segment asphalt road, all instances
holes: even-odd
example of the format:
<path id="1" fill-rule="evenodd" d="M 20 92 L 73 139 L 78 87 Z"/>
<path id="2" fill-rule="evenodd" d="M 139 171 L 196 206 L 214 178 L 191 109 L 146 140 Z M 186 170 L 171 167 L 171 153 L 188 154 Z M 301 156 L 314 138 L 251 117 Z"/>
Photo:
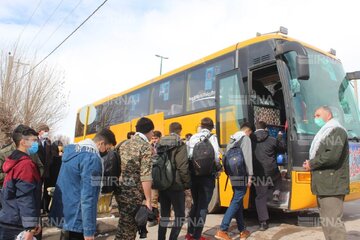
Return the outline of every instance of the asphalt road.
<path id="1" fill-rule="evenodd" d="M 244 214 L 247 227 L 252 233 L 248 240 L 323 240 L 325 239 L 322 232 L 321 227 L 308 227 L 298 226 L 298 219 L 297 214 L 293 213 L 272 212 L 271 215 L 270 228 L 263 232 L 257 231 L 258 225 L 255 212 L 248 212 Z M 345 203 L 344 210 L 344 218 L 349 240 L 360 240 L 360 200 L 356 201 Z M 98 221 L 98 225 L 102 232 L 108 232 L 102 236 L 95 239 L 103 240 L 114 239 L 114 234 L 113 230 L 116 229 L 118 218 L 103 218 Z M 218 229 L 224 214 L 210 214 L 207 218 L 204 231 L 204 235 L 210 239 L 214 239 L 214 235 Z M 44 228 L 44 240 L 59 240 L 59 234 L 58 230 L 51 228 Z M 236 226 L 235 220 L 233 220 L 230 230 L 232 239 L 239 239 L 239 235 Z M 147 239 L 152 240 L 157 240 L 157 227 L 152 227 L 147 229 L 149 231 Z M 180 235 L 179 239 L 183 240 L 186 233 L 186 226 L 184 226 Z M 306 215 L 306 219 L 308 223 L 312 221 L 311 215 Z"/>

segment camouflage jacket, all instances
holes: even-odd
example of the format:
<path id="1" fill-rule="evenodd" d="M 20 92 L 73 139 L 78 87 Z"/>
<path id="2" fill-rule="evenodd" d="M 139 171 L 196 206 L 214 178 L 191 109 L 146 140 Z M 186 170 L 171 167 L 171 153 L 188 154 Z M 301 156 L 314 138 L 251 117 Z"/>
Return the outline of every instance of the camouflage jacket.
<path id="1" fill-rule="evenodd" d="M 0 187 L 1 189 L 5 176 L 5 174 L 2 169 L 3 163 L 4 163 L 6 158 L 11 155 L 11 154 L 16 148 L 14 142 L 3 147 L 0 151 Z M 39 170 L 41 176 L 42 176 L 44 171 L 44 167 L 37 154 L 35 154 L 30 156 L 33 161 L 37 166 Z"/>
<path id="2" fill-rule="evenodd" d="M 121 167 L 120 184 L 121 194 L 126 195 L 129 199 L 133 199 L 134 202 L 140 204 L 144 198 L 144 194 L 142 186 L 142 181 L 151 181 L 152 162 L 151 158 L 152 154 L 152 146 L 137 134 L 133 139 L 129 139 L 120 146 L 119 152 L 121 159 Z"/>

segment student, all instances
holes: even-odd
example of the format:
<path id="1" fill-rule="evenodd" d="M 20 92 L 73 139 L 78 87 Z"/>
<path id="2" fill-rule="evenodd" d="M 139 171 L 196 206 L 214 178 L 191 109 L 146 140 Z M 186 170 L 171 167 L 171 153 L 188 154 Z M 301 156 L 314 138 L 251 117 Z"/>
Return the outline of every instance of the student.
<path id="1" fill-rule="evenodd" d="M 194 162 L 194 150 L 197 144 L 206 138 L 208 138 L 208 140 L 211 144 L 213 153 L 213 159 L 208 159 L 208 163 L 210 164 L 216 163 L 216 164 L 212 171 L 205 175 L 199 176 L 196 175 L 195 171 L 191 171 L 191 177 L 192 181 L 191 192 L 193 199 L 193 205 L 189 214 L 189 218 L 190 218 L 187 231 L 186 240 L 198 239 L 203 240 L 208 239 L 202 236 L 201 236 L 206 218 L 208 206 L 210 202 L 212 197 L 215 184 L 215 178 L 217 171 L 221 170 L 221 166 L 219 160 L 220 155 L 218 142 L 216 136 L 210 133 L 214 128 L 214 124 L 211 118 L 206 117 L 201 120 L 201 128 L 199 132 L 191 137 L 188 144 L 188 156 L 191 160 L 191 166 Z"/>
<path id="2" fill-rule="evenodd" d="M 184 190 L 190 188 L 190 174 L 188 164 L 187 148 L 180 138 L 182 128 L 181 124 L 177 122 L 170 123 L 169 129 L 170 135 L 162 137 L 159 143 L 159 148 L 167 148 L 170 159 L 171 162 L 174 169 L 173 173 L 175 177 L 171 186 L 165 190 L 159 191 L 159 196 L 161 208 L 161 217 L 158 232 L 158 240 L 165 240 L 166 235 L 167 225 L 169 223 L 171 206 L 173 206 L 175 214 L 175 220 L 174 225 L 171 229 L 169 240 L 177 240 L 181 230 L 184 217 L 185 217 L 185 195 Z"/>
<path id="3" fill-rule="evenodd" d="M 37 145 L 37 132 L 29 127 L 24 125 L 20 125 L 14 130 L 12 138 L 15 144 L 16 148 L 6 160 L 3 165 L 3 169 L 6 174 L 4 181 L 1 197 L 1 201 L 3 205 L 0 214 L 0 240 L 14 240 L 19 233 L 25 230 L 24 235 L 25 239 L 32 239 L 33 237 L 41 232 L 41 227 L 39 224 L 41 196 L 41 179 L 39 171 L 36 165 L 29 156 L 29 149 Z"/>
<path id="4" fill-rule="evenodd" d="M 232 218 L 236 217 L 237 227 L 240 233 L 240 239 L 245 239 L 249 237 L 251 233 L 247 230 L 244 223 L 243 214 L 243 199 L 246 193 L 247 189 L 251 184 L 251 178 L 253 174 L 252 155 L 252 150 L 251 141 L 249 137 L 251 135 L 252 131 L 251 125 L 248 123 L 243 123 L 240 128 L 240 131 L 236 132 L 231 138 L 230 144 L 228 144 L 227 148 L 227 152 L 237 144 L 240 144 L 240 148 L 243 155 L 243 160 L 245 164 L 241 166 L 238 172 L 244 173 L 241 175 L 229 175 L 230 180 L 232 185 L 233 195 L 231 202 L 225 213 L 221 224 L 220 229 L 215 236 L 216 239 L 229 240 L 231 239 L 227 232 L 229 228 Z M 225 173 L 230 174 L 227 169 L 225 164 Z"/>
<path id="5" fill-rule="evenodd" d="M 79 239 L 92 240 L 96 231 L 97 206 L 102 180 L 103 166 L 100 154 L 107 152 L 110 148 L 116 145 L 115 135 L 110 129 L 103 129 L 97 133 L 93 139 L 86 139 L 76 144 L 71 144 L 66 146 L 62 159 L 62 163 L 55 189 L 52 206 L 50 210 L 50 217 L 54 223 L 60 223 L 59 227 L 64 229 L 65 240 L 72 240 Z"/>

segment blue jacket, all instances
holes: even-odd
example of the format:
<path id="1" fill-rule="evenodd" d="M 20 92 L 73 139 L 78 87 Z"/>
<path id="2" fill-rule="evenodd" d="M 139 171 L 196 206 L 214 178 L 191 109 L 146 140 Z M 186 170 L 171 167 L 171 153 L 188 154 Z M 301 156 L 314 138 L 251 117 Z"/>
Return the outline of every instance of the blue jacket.
<path id="1" fill-rule="evenodd" d="M 91 140 L 87 139 L 77 144 L 72 144 L 65 147 L 60 172 L 57 181 L 53 198 L 53 202 L 49 214 L 51 223 L 68 231 L 80 232 L 87 236 L 91 236 L 95 234 L 96 228 L 97 206 L 101 183 L 102 173 L 102 160 L 97 149 L 95 143 Z"/>
<path id="2" fill-rule="evenodd" d="M 9 225 L 20 228 L 33 228 L 37 226 L 39 222 L 41 197 L 41 182 L 39 170 L 36 165 L 31 159 L 29 155 L 16 149 L 6 160 L 3 166 L 3 171 L 6 175 L 1 192 L 1 200 L 2 208 L 0 212 L 0 223 Z"/>

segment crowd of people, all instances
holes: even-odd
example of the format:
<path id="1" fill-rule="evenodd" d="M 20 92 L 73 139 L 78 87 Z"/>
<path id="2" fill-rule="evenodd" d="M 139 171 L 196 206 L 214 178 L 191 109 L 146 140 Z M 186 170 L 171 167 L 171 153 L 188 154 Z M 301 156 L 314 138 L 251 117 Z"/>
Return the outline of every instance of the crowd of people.
<path id="1" fill-rule="evenodd" d="M 2 166 L 1 183 L 0 239 L 11 240 L 16 238 L 29 240 L 34 238 L 41 239 L 41 212 L 48 215 L 50 223 L 62 229 L 61 239 L 94 239 L 96 232 L 97 206 L 100 193 L 113 193 L 119 208 L 119 220 L 115 240 L 133 240 L 139 232 L 140 238 L 146 238 L 147 226 L 158 226 L 158 240 L 165 240 L 167 229 L 171 229 L 169 240 L 177 240 L 184 223 L 188 224 L 185 240 L 203 240 L 208 239 L 202 235 L 210 201 L 213 195 L 217 178 L 224 171 L 231 183 L 233 196 L 214 237 L 225 240 L 232 239 L 228 233 L 231 221 L 235 217 L 240 239 L 247 239 L 252 233 L 246 229 L 243 213 L 243 199 L 250 186 L 254 185 L 256 192 L 255 202 L 259 223 L 259 230 L 264 231 L 268 228 L 267 194 L 271 186 L 273 195 L 272 200 L 277 203 L 281 200 L 281 175 L 276 162 L 276 154 L 286 152 L 286 142 L 280 131 L 277 138 L 270 136 L 265 121 L 256 121 L 254 130 L 252 124 L 245 122 L 240 126 L 240 130 L 231 136 L 225 152 L 221 155 L 216 135 L 212 133 L 215 126 L 213 120 L 207 117 L 201 120 L 199 132 L 182 137 L 182 125 L 178 122 L 172 122 L 169 126 L 169 135 L 163 136 L 161 132 L 154 129 L 154 124 L 150 118 L 142 117 L 136 123 L 136 132 L 129 132 L 126 140 L 117 144 L 115 134 L 109 129 L 99 130 L 93 139 L 86 139 L 78 143 L 66 145 L 65 149 L 59 140 L 52 143 L 49 139 L 49 126 L 41 125 L 36 130 L 21 124 L 13 131 L 12 140 L 2 148 L 0 157 Z M 349 193 L 348 143 L 346 130 L 333 118 L 330 107 L 322 106 L 315 111 L 314 121 L 320 128 L 311 146 L 308 160 L 303 163 L 304 170 L 312 172 L 312 191 L 317 197 L 320 210 L 320 217 L 336 219 L 335 225 L 323 224 L 323 230 L 327 239 L 346 239 L 346 232 L 342 219 L 342 206 L 345 195 Z M 336 146 L 328 145 L 332 142 L 325 139 L 334 137 L 342 139 Z M 323 180 L 325 175 L 335 181 Z"/>

